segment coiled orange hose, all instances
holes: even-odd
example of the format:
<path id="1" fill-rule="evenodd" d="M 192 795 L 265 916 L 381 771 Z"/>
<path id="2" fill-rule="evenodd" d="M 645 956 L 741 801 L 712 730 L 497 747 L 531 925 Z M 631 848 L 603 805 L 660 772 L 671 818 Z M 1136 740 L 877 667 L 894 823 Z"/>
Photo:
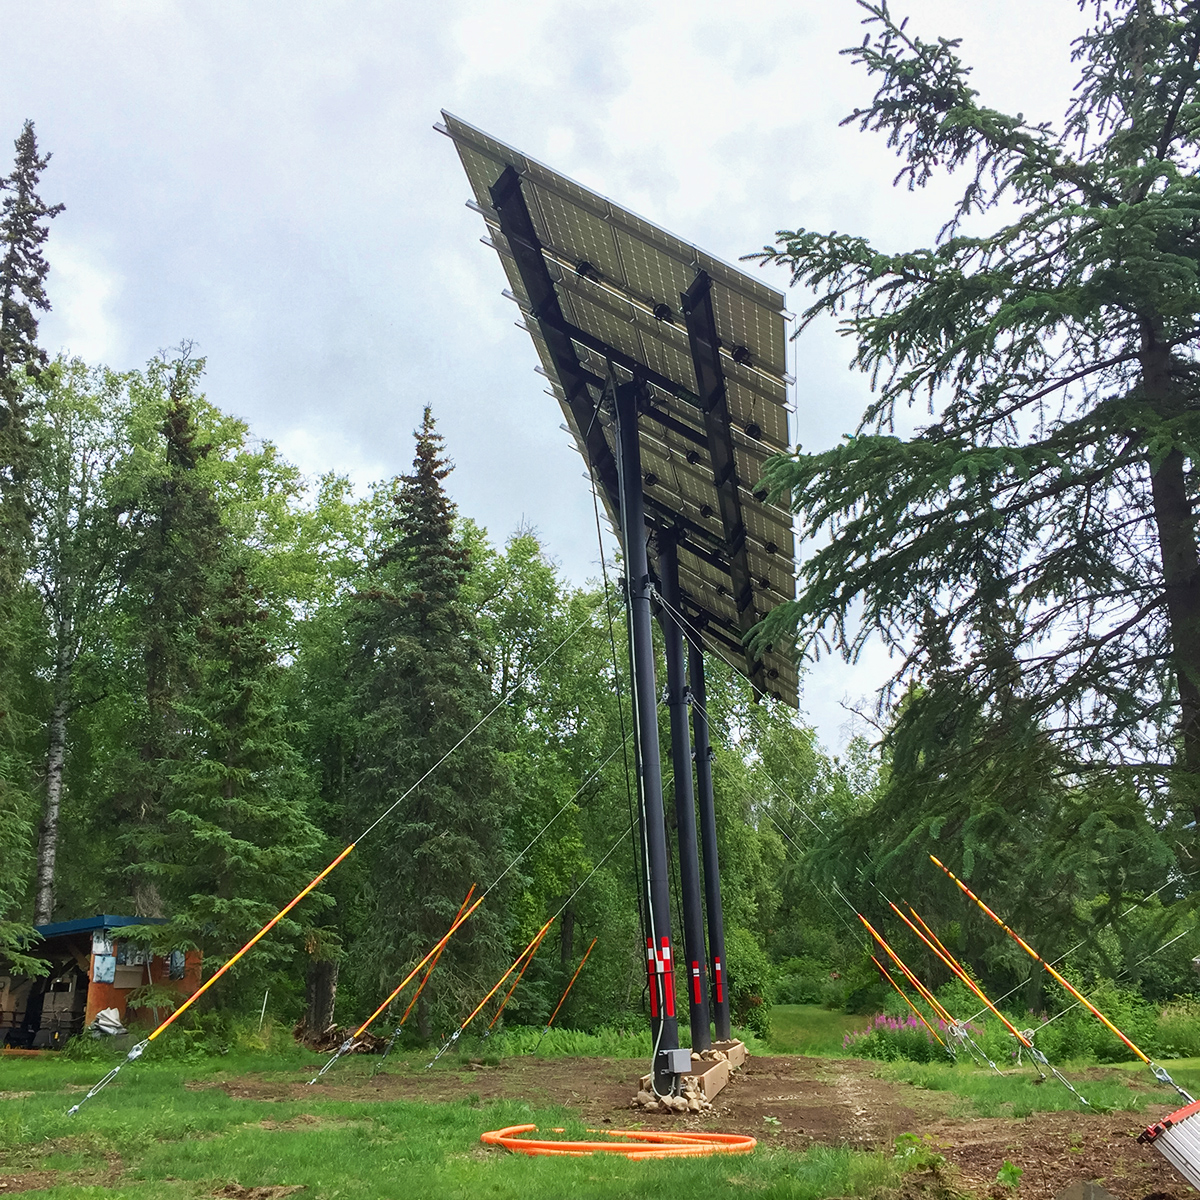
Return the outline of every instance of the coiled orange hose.
<path id="1" fill-rule="evenodd" d="M 631 1159 L 705 1156 L 720 1153 L 744 1154 L 752 1151 L 757 1143 L 754 1136 L 716 1133 L 654 1132 L 635 1130 L 588 1130 L 608 1137 L 630 1139 L 623 1142 L 590 1142 L 559 1140 L 534 1140 L 517 1135 L 538 1131 L 535 1124 L 513 1126 L 481 1134 L 481 1142 L 531 1156 L 586 1156 L 598 1153 L 619 1154 Z M 553 1128 L 550 1133 L 564 1133 L 563 1128 Z"/>

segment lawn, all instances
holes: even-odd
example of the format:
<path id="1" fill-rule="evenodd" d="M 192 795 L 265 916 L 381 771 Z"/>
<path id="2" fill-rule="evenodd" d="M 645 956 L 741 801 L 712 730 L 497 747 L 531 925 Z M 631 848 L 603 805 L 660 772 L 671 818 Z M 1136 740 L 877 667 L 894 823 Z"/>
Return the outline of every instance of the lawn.
<path id="1" fill-rule="evenodd" d="M 195 1065 L 136 1063 L 72 1118 L 65 1111 L 100 1074 L 96 1066 L 48 1059 L 5 1061 L 0 1096 L 0 1184 L 4 1195 L 37 1186 L 39 1198 L 157 1198 L 253 1195 L 238 1189 L 293 1186 L 301 1199 L 332 1197 L 367 1200 L 428 1197 L 601 1198 L 698 1193 L 718 1198 L 753 1192 L 769 1200 L 819 1200 L 831 1196 L 869 1196 L 897 1182 L 902 1164 L 891 1154 L 820 1146 L 801 1152 L 765 1147 L 748 1156 L 636 1163 L 621 1159 L 533 1160 L 480 1146 L 480 1133 L 510 1124 L 535 1123 L 542 1129 L 560 1125 L 582 1138 L 583 1127 L 567 1108 L 502 1100 L 482 1103 L 476 1095 L 452 1102 L 353 1102 L 319 1095 L 299 1100 L 266 1100 L 234 1097 L 214 1084 L 238 1077 L 297 1076 L 296 1066 L 233 1055 Z"/>
<path id="2" fill-rule="evenodd" d="M 829 1056 L 841 1056 L 843 1052 L 843 1040 L 846 1033 L 866 1027 L 871 1018 L 866 1016 L 853 1016 L 829 1010 L 817 1005 L 775 1005 L 771 1010 L 771 1033 L 767 1043 L 770 1050 L 777 1053 Z"/>

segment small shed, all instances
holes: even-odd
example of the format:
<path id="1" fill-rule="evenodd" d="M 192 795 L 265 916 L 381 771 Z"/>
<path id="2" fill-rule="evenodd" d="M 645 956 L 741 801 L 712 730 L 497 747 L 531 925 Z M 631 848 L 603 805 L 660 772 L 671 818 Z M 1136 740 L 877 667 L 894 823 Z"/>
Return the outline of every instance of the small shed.
<path id="1" fill-rule="evenodd" d="M 98 914 L 91 917 L 36 926 L 40 939 L 29 951 L 50 962 L 49 974 L 34 978 L 4 972 L 4 964 L 0 961 L 0 1046 L 37 1049 L 61 1047 L 71 1037 L 86 1029 L 103 1009 L 116 1009 L 122 1023 L 153 1012 L 128 1004 L 131 993 L 152 983 L 177 990 L 182 1000 L 193 993 L 201 984 L 202 956 L 198 950 L 154 954 L 121 935 L 122 928 L 164 923 L 154 918 Z"/>

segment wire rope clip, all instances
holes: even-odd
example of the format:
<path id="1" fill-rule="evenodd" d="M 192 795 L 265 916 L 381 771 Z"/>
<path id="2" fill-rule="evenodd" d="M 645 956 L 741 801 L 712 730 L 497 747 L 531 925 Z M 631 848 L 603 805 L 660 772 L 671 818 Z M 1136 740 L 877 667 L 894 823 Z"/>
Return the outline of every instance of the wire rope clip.
<path id="1" fill-rule="evenodd" d="M 1190 1103 L 1194 1103 L 1194 1098 L 1179 1085 L 1175 1082 L 1166 1069 L 1151 1061 L 1149 1065 L 1153 1074 L 1158 1081 L 1173 1088 Z"/>

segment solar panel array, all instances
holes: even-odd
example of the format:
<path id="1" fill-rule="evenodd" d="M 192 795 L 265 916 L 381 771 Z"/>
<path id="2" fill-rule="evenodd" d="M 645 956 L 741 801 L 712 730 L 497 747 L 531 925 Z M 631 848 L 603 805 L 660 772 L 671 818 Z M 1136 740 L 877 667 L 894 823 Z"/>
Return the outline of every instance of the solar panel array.
<path id="1" fill-rule="evenodd" d="M 681 602 L 693 632 L 699 630 L 709 648 L 735 664 L 764 691 L 795 706 L 798 676 L 790 655 L 772 650 L 756 661 L 741 645 L 742 635 L 773 606 L 796 595 L 792 515 L 756 490 L 767 457 L 790 449 L 786 362 L 787 331 L 782 294 L 445 112 L 441 130 L 453 138 L 489 233 L 487 241 L 499 252 L 516 303 L 590 475 L 597 477 L 595 422 L 613 453 L 616 433 L 613 415 L 603 404 L 603 381 L 612 373 L 623 380 L 636 373 L 646 381 L 651 403 L 639 426 L 648 532 L 678 534 Z M 512 167 L 580 367 L 588 374 L 588 404 L 569 403 L 572 385 L 548 341 L 492 198 L 492 187 Z M 712 422 L 707 426 L 681 297 L 702 272 L 708 275 L 729 422 L 720 426 L 734 465 L 734 479 L 725 481 L 724 508 L 711 450 Z M 620 529 L 613 493 L 599 488 L 611 523 Z M 730 541 L 730 504 L 740 513 L 742 527 Z"/>

